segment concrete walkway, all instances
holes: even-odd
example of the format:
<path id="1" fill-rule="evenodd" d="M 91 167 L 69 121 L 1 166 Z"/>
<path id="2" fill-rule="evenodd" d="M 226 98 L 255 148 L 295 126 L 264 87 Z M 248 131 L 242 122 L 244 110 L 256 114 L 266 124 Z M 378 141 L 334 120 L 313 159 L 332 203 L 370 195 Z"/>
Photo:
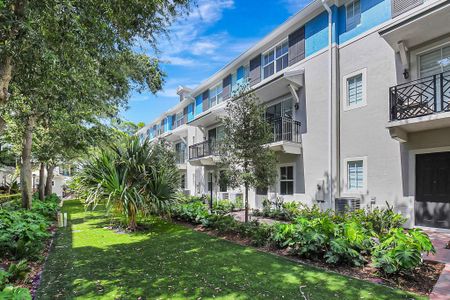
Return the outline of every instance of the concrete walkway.
<path id="1" fill-rule="evenodd" d="M 450 230 L 441 229 L 433 228 L 427 228 L 421 227 L 430 237 L 434 246 L 436 250 L 436 254 L 432 255 L 425 256 L 424 259 L 440 262 L 446 264 L 430 296 L 430 300 L 450 300 L 450 249 L 446 249 L 445 247 L 450 240 Z"/>

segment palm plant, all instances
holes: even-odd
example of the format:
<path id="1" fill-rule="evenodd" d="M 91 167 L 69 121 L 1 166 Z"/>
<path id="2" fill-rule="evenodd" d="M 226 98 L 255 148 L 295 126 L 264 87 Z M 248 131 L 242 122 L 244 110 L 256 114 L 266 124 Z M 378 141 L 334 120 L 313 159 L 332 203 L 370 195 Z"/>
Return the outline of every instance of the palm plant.
<path id="1" fill-rule="evenodd" d="M 141 215 L 154 214 L 163 215 L 168 212 L 178 186 L 179 174 L 175 164 L 174 153 L 164 144 L 151 144 L 146 140 L 141 140 L 136 137 L 128 137 L 123 142 L 102 151 L 86 163 L 77 177 L 78 189 L 86 199 L 86 204 L 94 207 L 99 203 L 104 202 L 109 211 L 118 212 L 126 218 L 129 230 L 135 230 L 137 226 L 137 217 Z"/>

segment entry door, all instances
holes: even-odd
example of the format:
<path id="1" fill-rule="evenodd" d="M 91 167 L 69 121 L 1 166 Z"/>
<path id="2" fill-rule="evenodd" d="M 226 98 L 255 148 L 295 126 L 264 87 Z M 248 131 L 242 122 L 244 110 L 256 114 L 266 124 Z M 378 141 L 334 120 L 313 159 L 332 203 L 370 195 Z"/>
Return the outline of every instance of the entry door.
<path id="1" fill-rule="evenodd" d="M 416 191 L 415 214 L 415 219 L 416 225 L 443 228 L 450 228 L 450 152 L 440 152 L 442 153 L 421 154 L 416 156 Z"/>

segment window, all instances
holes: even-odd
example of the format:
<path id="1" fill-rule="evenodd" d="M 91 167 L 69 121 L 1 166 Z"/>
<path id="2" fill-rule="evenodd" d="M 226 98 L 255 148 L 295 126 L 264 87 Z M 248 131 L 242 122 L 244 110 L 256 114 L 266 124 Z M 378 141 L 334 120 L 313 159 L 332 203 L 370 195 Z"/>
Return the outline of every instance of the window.
<path id="1" fill-rule="evenodd" d="M 345 85 L 343 94 L 344 104 L 344 110 L 347 110 L 364 106 L 366 105 L 366 68 L 361 70 L 344 76 L 343 81 Z"/>
<path id="2" fill-rule="evenodd" d="M 185 116 L 183 111 L 181 112 L 179 112 L 176 116 L 176 127 L 178 127 L 184 124 L 185 122 Z"/>
<path id="3" fill-rule="evenodd" d="M 263 56 L 263 79 L 267 78 L 275 73 L 280 71 L 288 66 L 288 42 L 284 41 L 278 45 L 273 49 L 267 52 Z"/>
<path id="4" fill-rule="evenodd" d="M 346 5 L 346 29 L 347 31 L 352 29 L 356 27 L 360 24 L 361 20 L 361 13 L 360 0 L 355 0 Z"/>
<path id="5" fill-rule="evenodd" d="M 450 70 L 450 47 L 448 44 L 447 46 L 441 47 L 432 51 L 419 56 L 420 78 L 421 78 L 439 73 Z"/>
<path id="6" fill-rule="evenodd" d="M 346 167 L 346 190 L 349 192 L 355 192 L 362 193 L 367 190 L 367 160 L 365 156 L 360 158 L 355 158 L 347 159 L 343 162 Z"/>
<path id="7" fill-rule="evenodd" d="M 293 103 L 291 98 L 288 99 L 283 101 L 276 104 L 270 106 L 266 108 L 266 119 L 269 121 L 282 117 L 291 118 L 292 120 L 293 112 Z"/>
<path id="8" fill-rule="evenodd" d="M 219 84 L 210 89 L 209 106 L 210 108 L 216 105 L 222 101 L 222 93 L 223 89 L 221 84 Z"/>
<path id="9" fill-rule="evenodd" d="M 282 166 L 284 167 L 280 167 L 280 194 L 283 195 L 293 195 L 294 193 L 294 177 L 293 166 Z"/>

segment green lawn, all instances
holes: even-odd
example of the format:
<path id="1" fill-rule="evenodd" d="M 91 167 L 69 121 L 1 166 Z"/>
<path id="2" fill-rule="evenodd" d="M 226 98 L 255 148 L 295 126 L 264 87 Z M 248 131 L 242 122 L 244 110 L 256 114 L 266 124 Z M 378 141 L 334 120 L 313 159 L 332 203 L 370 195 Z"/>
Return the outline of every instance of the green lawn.
<path id="1" fill-rule="evenodd" d="M 108 222 L 101 213 L 85 212 L 79 201 L 66 201 L 63 209 L 69 213 L 71 227 L 59 230 L 55 243 L 55 247 L 48 258 L 37 299 L 136 299 L 140 296 L 145 299 L 302 299 L 301 290 L 310 299 L 326 300 L 331 299 L 422 299 L 404 292 L 303 266 L 273 255 L 260 252 L 251 248 L 244 247 L 203 234 L 181 226 L 156 220 L 151 223 L 151 231 L 143 233 L 122 234 L 103 228 Z"/>

